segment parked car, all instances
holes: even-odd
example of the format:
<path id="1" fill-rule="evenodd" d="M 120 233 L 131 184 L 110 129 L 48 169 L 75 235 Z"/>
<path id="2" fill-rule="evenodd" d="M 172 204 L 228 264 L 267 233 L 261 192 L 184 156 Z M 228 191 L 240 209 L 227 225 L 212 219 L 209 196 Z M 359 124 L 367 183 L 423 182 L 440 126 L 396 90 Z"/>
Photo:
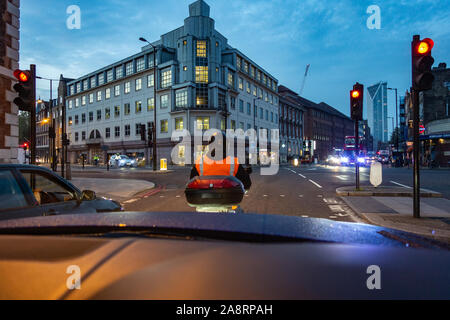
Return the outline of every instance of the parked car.
<path id="1" fill-rule="evenodd" d="M 112 155 L 109 161 L 110 166 L 123 167 L 137 167 L 138 163 L 136 160 L 125 155 Z"/>
<path id="2" fill-rule="evenodd" d="M 16 164 L 0 164 L 0 220 L 28 217 L 66 214 L 87 213 L 122 211 L 123 209 L 119 203 L 113 200 L 97 197 L 94 192 L 89 190 L 81 191 L 68 181 L 62 178 L 47 168 L 30 165 Z"/>

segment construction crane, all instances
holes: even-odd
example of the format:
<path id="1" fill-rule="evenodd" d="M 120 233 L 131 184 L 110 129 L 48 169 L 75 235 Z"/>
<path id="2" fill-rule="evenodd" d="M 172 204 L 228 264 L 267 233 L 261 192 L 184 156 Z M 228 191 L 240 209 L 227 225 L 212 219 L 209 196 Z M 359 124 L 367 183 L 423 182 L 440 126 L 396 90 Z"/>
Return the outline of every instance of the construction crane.
<path id="1" fill-rule="evenodd" d="M 304 87 L 306 80 L 307 75 L 310 67 L 310 64 L 307 64 L 306 67 L 305 72 L 301 86 L 299 94 L 301 96 L 303 92 Z"/>

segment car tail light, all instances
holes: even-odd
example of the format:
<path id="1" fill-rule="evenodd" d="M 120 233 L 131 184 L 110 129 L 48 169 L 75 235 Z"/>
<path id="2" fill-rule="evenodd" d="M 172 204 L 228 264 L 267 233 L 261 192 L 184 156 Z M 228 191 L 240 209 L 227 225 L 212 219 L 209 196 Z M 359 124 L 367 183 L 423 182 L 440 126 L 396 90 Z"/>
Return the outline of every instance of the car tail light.
<path id="1" fill-rule="evenodd" d="M 201 179 L 195 179 L 188 184 L 187 188 L 190 189 L 222 189 L 235 188 L 240 186 L 238 182 L 227 178 L 221 179 L 203 179 L 199 178 Z"/>

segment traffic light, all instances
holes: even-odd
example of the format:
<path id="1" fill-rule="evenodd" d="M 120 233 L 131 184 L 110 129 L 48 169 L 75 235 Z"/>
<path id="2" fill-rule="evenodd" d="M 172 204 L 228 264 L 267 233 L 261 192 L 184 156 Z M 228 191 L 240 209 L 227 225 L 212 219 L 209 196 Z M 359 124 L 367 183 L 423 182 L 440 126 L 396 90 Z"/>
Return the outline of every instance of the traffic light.
<path id="1" fill-rule="evenodd" d="M 28 70 L 22 70 L 18 69 L 14 71 L 14 77 L 19 81 L 12 88 L 20 95 L 12 101 L 19 107 L 19 110 L 24 111 L 30 112 L 35 104 L 35 82 L 36 80 L 34 75 Z"/>
<path id="2" fill-rule="evenodd" d="M 23 143 L 24 144 L 20 147 L 22 147 L 24 151 L 27 151 L 29 147 L 29 144 L 27 142 Z"/>
<path id="3" fill-rule="evenodd" d="M 434 78 L 433 74 L 431 72 L 431 68 L 434 62 L 434 59 L 431 55 L 431 51 L 434 45 L 433 39 L 428 38 L 421 40 L 419 35 L 414 35 L 413 40 L 411 44 L 412 52 L 412 88 L 418 91 L 422 91 L 431 89 Z"/>
<path id="4" fill-rule="evenodd" d="M 141 141 L 146 141 L 145 128 L 145 124 L 140 124 L 140 129 Z"/>
<path id="5" fill-rule="evenodd" d="M 362 120 L 363 114 L 363 100 L 364 86 L 361 84 L 357 83 L 353 86 L 353 90 L 350 91 L 350 96 L 351 118 L 354 120 Z"/>

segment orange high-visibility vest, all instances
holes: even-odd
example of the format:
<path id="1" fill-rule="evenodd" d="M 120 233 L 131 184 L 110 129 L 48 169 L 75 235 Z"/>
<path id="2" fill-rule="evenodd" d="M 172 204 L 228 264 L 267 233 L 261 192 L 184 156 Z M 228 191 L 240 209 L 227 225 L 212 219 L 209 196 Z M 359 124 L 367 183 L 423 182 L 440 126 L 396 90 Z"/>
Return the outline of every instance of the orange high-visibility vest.
<path id="1" fill-rule="evenodd" d="M 195 166 L 200 176 L 236 176 L 238 169 L 239 164 L 238 162 L 238 158 L 234 157 L 233 158 L 229 157 L 220 161 L 215 161 L 205 156 L 206 157 L 200 157 L 195 161 Z"/>

